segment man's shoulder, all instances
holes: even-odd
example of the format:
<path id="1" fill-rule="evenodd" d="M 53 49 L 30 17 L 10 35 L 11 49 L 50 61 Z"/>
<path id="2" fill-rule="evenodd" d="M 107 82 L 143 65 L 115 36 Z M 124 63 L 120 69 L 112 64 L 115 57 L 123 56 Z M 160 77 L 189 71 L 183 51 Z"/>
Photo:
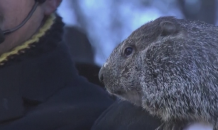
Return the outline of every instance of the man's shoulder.
<path id="1" fill-rule="evenodd" d="M 4 125 L 0 125 L 0 129 L 5 130 L 9 130 L 13 129 L 20 130 L 24 130 L 28 129 L 35 130 L 43 130 L 54 129 L 67 130 L 74 129 L 81 130 L 90 129 L 93 124 L 102 112 L 110 106 L 113 101 L 107 93 L 102 88 L 90 83 L 83 78 L 79 78 L 77 83 L 72 84 L 68 86 L 65 86 L 58 90 L 45 101 L 29 109 L 24 116 L 20 118 L 8 123 Z"/>
<path id="2" fill-rule="evenodd" d="M 96 103 L 96 105 L 101 105 L 106 104 L 107 108 L 109 103 L 110 105 L 113 101 L 112 97 L 101 87 L 91 83 L 83 77 L 78 77 L 74 83 L 64 87 L 59 90 L 55 93 L 48 99 L 46 103 L 48 104 L 53 103 L 61 103 L 73 105 L 74 104 L 88 104 L 88 105 L 92 104 L 93 107 Z"/>
<path id="3" fill-rule="evenodd" d="M 77 79 L 78 83 L 73 85 L 70 85 L 59 90 L 44 103 L 40 106 L 38 107 L 39 111 L 42 111 L 39 113 L 46 113 L 42 115 L 47 118 L 49 119 L 44 121 L 45 122 L 52 122 L 52 118 L 53 120 L 54 118 L 53 123 L 57 125 L 62 125 L 63 129 L 68 129 L 66 128 L 75 129 L 90 129 L 94 122 L 104 110 L 108 108 L 112 103 L 113 101 L 111 97 L 102 88 L 91 83 L 82 78 L 81 79 Z"/>

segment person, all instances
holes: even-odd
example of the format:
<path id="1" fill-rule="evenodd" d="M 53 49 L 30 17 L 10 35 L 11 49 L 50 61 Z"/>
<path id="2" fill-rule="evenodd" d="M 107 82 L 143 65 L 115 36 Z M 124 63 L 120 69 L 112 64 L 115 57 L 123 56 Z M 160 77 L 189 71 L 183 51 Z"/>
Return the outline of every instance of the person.
<path id="1" fill-rule="evenodd" d="M 0 130 L 90 130 L 94 122 L 102 112 L 112 104 L 113 100 L 102 88 L 90 83 L 84 78 L 78 75 L 77 71 L 67 46 L 62 40 L 63 28 L 64 25 L 60 17 L 55 12 L 56 9 L 61 2 L 61 0 L 1 0 L 0 3 L 0 59 Z"/>

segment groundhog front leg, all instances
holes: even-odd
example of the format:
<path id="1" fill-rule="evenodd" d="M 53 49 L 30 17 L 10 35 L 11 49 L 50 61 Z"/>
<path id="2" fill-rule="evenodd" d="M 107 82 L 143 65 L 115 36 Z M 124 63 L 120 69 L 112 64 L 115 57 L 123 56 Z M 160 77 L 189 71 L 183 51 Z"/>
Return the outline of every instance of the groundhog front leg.
<path id="1" fill-rule="evenodd" d="M 218 123 L 217 121 L 213 127 L 213 130 L 218 130 Z"/>
<path id="2" fill-rule="evenodd" d="M 168 122 L 164 123 L 155 130 L 183 130 L 185 127 L 186 126 L 185 123 L 179 122 Z"/>

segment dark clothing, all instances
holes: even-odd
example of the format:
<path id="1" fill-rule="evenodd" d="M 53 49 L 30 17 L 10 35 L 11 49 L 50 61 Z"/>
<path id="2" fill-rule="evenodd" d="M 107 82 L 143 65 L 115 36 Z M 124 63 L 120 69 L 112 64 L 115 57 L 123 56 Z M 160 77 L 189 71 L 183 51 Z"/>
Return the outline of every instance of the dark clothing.
<path id="1" fill-rule="evenodd" d="M 96 119 L 113 101 L 103 89 L 90 83 L 84 78 L 78 75 L 67 47 L 61 40 L 62 39 L 63 25 L 61 18 L 57 17 L 54 24 L 52 26 L 38 42 L 33 43 L 30 47 L 19 51 L 19 54 L 11 55 L 4 63 L 0 68 L 0 130 L 89 130 Z"/>
<path id="2" fill-rule="evenodd" d="M 133 105 L 128 102 L 124 101 L 120 101 L 118 100 L 105 111 L 103 113 L 96 121 L 92 128 L 92 130 L 155 130 L 159 125 L 160 127 L 161 123 L 159 119 L 152 116 L 147 112 L 140 107 L 137 107 Z"/>

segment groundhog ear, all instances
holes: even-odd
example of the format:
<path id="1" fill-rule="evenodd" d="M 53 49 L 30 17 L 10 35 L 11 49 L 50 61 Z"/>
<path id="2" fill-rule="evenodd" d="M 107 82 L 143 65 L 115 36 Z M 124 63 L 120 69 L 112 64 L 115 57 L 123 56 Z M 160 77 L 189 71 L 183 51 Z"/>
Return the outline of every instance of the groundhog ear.
<path id="1" fill-rule="evenodd" d="M 160 23 L 161 33 L 160 35 L 163 36 L 167 36 L 173 34 L 177 32 L 177 28 L 175 24 L 169 21 L 163 21 Z"/>

